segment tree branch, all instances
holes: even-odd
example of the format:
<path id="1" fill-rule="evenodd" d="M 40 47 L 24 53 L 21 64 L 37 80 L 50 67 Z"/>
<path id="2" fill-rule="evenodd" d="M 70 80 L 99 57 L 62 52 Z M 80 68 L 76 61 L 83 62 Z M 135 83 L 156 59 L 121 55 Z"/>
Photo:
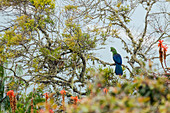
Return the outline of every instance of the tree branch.
<path id="1" fill-rule="evenodd" d="M 136 49 L 134 49 L 135 54 L 134 52 L 135 55 L 139 49 L 140 51 L 141 47 L 141 46 L 143 42 L 144 37 L 146 36 L 148 25 L 148 17 L 154 3 L 156 3 L 156 1 L 155 1 L 152 3 L 151 4 L 148 10 L 147 11 L 145 18 L 145 25 L 144 30 L 142 36 L 139 40 L 139 44 L 137 45 Z"/>
<path id="2" fill-rule="evenodd" d="M 83 53 L 78 53 L 78 55 L 82 60 L 83 65 L 82 70 L 80 74 L 80 81 L 83 81 L 84 80 L 84 76 L 86 69 L 86 61 L 85 57 Z"/>
<path id="3" fill-rule="evenodd" d="M 71 83 L 67 82 L 63 82 L 58 80 L 53 81 L 55 80 L 51 81 L 36 81 L 38 82 L 46 84 L 50 84 L 51 82 L 56 84 L 60 86 L 66 85 L 70 87 L 71 88 L 73 88 L 73 91 L 81 95 L 86 95 L 86 92 L 83 93 L 77 90 L 77 88 L 73 87 L 72 87 Z"/>
<path id="4" fill-rule="evenodd" d="M 112 66 L 117 65 L 115 63 L 111 63 L 105 62 L 96 57 L 92 56 L 90 56 L 90 59 L 93 59 L 99 62 L 105 66 L 108 65 Z M 126 68 L 127 70 L 128 68 L 128 70 L 131 74 L 133 77 L 133 74 L 131 70 L 130 71 L 129 67 L 123 64 L 121 65 Z"/>

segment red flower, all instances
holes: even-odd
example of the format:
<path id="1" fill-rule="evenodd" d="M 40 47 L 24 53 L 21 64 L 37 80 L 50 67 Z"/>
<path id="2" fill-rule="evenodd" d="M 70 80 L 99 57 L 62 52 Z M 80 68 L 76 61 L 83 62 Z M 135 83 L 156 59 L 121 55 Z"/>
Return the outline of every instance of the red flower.
<path id="1" fill-rule="evenodd" d="M 163 40 L 159 40 L 158 46 L 159 48 L 159 57 L 161 64 L 163 61 L 163 53 L 162 49 L 163 47 L 163 43 L 162 45 Z"/>
<path id="2" fill-rule="evenodd" d="M 159 40 L 160 43 L 164 42 L 162 41 L 164 40 Z"/>
<path id="3" fill-rule="evenodd" d="M 15 91 L 11 90 L 7 92 L 7 96 L 12 97 L 13 96 L 14 98 L 14 92 Z"/>
<path id="4" fill-rule="evenodd" d="M 71 96 L 71 100 L 72 98 L 77 104 L 78 99 L 79 100 L 77 96 L 75 97 Z"/>
<path id="5" fill-rule="evenodd" d="M 160 47 L 164 46 L 162 44 L 163 40 L 159 40 L 158 48 L 160 45 Z"/>
<path id="6" fill-rule="evenodd" d="M 78 100 L 79 101 L 78 97 L 77 96 L 75 97 L 71 96 L 71 99 L 74 100 L 74 101 L 76 105 Z"/>
<path id="7" fill-rule="evenodd" d="M 50 113 L 54 113 L 54 111 L 50 109 L 49 112 Z"/>
<path id="8" fill-rule="evenodd" d="M 9 96 L 11 109 L 12 109 L 12 113 L 15 113 L 16 107 L 16 97 L 15 96 L 17 95 L 14 95 L 14 91 L 12 90 L 11 90 L 7 92 L 7 96 Z"/>
<path id="9" fill-rule="evenodd" d="M 107 95 L 108 90 L 109 89 L 105 88 L 103 90 Z"/>
<path id="10" fill-rule="evenodd" d="M 43 95 L 45 95 L 46 100 L 49 98 L 48 93 L 44 93 Z"/>
<path id="11" fill-rule="evenodd" d="M 64 89 L 60 91 L 60 94 L 65 95 L 66 93 L 66 91 Z"/>
<path id="12" fill-rule="evenodd" d="M 166 51 L 167 51 L 168 48 L 166 44 L 165 46 L 162 46 L 165 52 Z"/>
<path id="13" fill-rule="evenodd" d="M 63 109 L 65 109 L 64 104 L 65 106 L 65 98 L 64 97 L 66 93 L 66 91 L 64 89 L 60 91 L 61 96 L 62 94 L 62 99 Z"/>

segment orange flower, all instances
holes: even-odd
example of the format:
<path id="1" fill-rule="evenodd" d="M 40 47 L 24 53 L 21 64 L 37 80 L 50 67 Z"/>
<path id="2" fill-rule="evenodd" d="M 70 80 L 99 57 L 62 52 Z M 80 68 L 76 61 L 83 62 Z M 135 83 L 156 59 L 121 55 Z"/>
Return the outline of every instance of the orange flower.
<path id="1" fill-rule="evenodd" d="M 109 89 L 105 88 L 103 90 L 107 95 L 108 90 Z"/>
<path id="2" fill-rule="evenodd" d="M 74 100 L 74 104 L 76 105 L 77 104 L 77 100 L 78 102 L 79 100 L 77 96 L 75 97 L 71 96 L 71 99 Z"/>
<path id="3" fill-rule="evenodd" d="M 7 92 L 7 96 L 12 97 L 14 97 L 14 92 L 15 91 L 11 90 Z"/>
<path id="4" fill-rule="evenodd" d="M 159 40 L 158 48 L 159 47 L 160 47 L 159 50 L 159 57 L 161 64 L 163 61 L 163 53 L 162 49 L 163 45 L 162 44 L 163 40 Z"/>
<path id="5" fill-rule="evenodd" d="M 45 95 L 46 100 L 49 98 L 48 93 L 44 93 L 43 95 Z"/>
<path id="6" fill-rule="evenodd" d="M 63 107 L 62 105 L 64 112 L 65 110 L 65 97 L 64 97 L 66 93 L 66 91 L 64 89 L 60 91 L 60 93 L 62 96 L 62 101 Z"/>
<path id="7" fill-rule="evenodd" d="M 79 100 L 77 96 L 75 97 L 71 96 L 72 101 L 73 99 L 77 104 L 78 99 Z"/>
<path id="8" fill-rule="evenodd" d="M 166 44 L 165 46 L 162 46 L 164 51 L 166 51 L 166 53 L 168 48 Z"/>
<path id="9" fill-rule="evenodd" d="M 160 45 L 160 47 L 164 46 L 162 44 L 163 40 L 159 40 L 158 48 Z"/>
<path id="10" fill-rule="evenodd" d="M 11 90 L 7 92 L 7 96 L 9 96 L 11 109 L 12 109 L 12 113 L 15 113 L 16 105 L 16 97 L 15 96 L 17 95 L 14 95 L 14 91 L 12 90 Z"/>
<path id="11" fill-rule="evenodd" d="M 164 47 L 163 45 L 163 49 L 164 61 L 165 65 L 167 68 L 166 61 L 166 53 L 168 48 L 166 44 Z"/>
<path id="12" fill-rule="evenodd" d="M 54 113 L 54 111 L 50 109 L 49 112 L 50 113 Z"/>
<path id="13" fill-rule="evenodd" d="M 64 89 L 60 91 L 60 94 L 65 95 L 66 93 L 66 91 Z"/>
<path id="14" fill-rule="evenodd" d="M 166 53 L 167 47 L 162 45 L 163 40 L 159 40 L 159 45 L 158 43 L 159 51 L 159 57 L 161 64 L 161 65 L 164 70 L 164 72 L 166 72 L 164 67 L 163 64 L 163 55 L 164 57 L 165 67 L 166 65 L 166 60 L 165 62 L 166 57 Z M 163 48 L 163 52 L 162 50 Z"/>

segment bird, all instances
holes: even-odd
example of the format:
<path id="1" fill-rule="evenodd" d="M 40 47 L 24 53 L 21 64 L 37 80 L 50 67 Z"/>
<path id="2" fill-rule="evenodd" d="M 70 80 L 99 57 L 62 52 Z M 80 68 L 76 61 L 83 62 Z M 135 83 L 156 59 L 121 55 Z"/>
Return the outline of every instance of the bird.
<path id="1" fill-rule="evenodd" d="M 115 71 L 116 75 L 121 75 L 119 76 L 123 75 L 123 71 L 121 66 L 122 64 L 122 60 L 121 55 L 117 53 L 116 49 L 114 47 L 110 47 L 111 51 L 113 54 L 113 59 L 116 65 Z"/>

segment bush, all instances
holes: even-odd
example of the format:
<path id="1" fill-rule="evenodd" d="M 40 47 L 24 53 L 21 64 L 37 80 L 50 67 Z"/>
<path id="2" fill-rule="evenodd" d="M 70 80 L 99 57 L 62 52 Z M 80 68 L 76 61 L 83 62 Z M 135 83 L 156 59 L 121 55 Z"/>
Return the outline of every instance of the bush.
<path id="1" fill-rule="evenodd" d="M 154 79 L 149 77 L 135 77 L 133 81 L 125 81 L 122 83 L 117 83 L 115 86 L 111 86 L 107 87 L 108 91 L 108 92 L 105 91 L 106 89 L 103 91 L 104 88 L 100 87 L 97 86 L 97 85 L 90 89 L 91 91 L 90 95 L 88 97 L 82 98 L 77 106 L 69 105 L 68 104 L 67 111 L 69 113 L 85 112 L 92 113 L 114 113 L 118 113 L 122 112 L 127 113 L 143 113 L 147 112 L 152 113 L 152 112 L 157 113 L 161 112 L 162 113 L 166 113 L 170 112 L 170 92 L 168 88 L 168 83 L 167 85 L 168 79 L 165 77 L 161 76 Z"/>

